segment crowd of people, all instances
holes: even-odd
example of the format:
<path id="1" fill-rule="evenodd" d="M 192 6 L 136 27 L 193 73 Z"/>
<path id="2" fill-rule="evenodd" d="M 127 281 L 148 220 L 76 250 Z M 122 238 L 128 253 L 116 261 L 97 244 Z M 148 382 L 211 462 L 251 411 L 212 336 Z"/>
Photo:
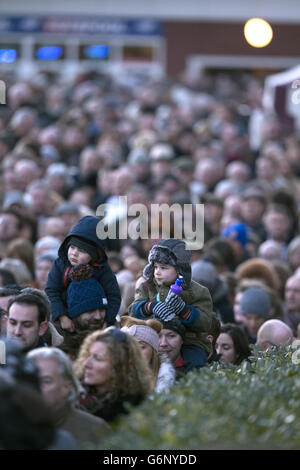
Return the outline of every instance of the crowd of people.
<path id="1" fill-rule="evenodd" d="M 299 235 L 300 173 L 300 141 L 295 132 L 276 116 L 265 113 L 262 107 L 263 81 L 248 74 L 191 77 L 185 73 L 177 80 L 166 78 L 156 79 L 133 73 L 113 77 L 94 72 L 82 73 L 69 84 L 55 72 L 40 72 L 28 82 L 6 73 L 2 78 L 7 85 L 7 106 L 0 107 L 0 333 L 7 346 L 7 364 L 0 368 L 1 416 L 6 417 L 7 431 L 0 432 L 0 448 L 76 449 L 91 443 L 96 444 L 117 426 L 118 419 L 151 395 L 165 393 L 191 370 L 200 370 L 215 362 L 222 367 L 251 360 L 252 344 L 264 349 L 289 346 L 300 334 L 300 239 Z M 186 214 L 183 210 L 169 211 L 167 227 L 162 217 L 155 220 L 149 215 L 153 204 L 177 207 L 204 205 L 202 244 L 188 237 L 196 218 L 180 220 Z M 129 208 L 146 209 L 140 217 L 134 218 Z"/>

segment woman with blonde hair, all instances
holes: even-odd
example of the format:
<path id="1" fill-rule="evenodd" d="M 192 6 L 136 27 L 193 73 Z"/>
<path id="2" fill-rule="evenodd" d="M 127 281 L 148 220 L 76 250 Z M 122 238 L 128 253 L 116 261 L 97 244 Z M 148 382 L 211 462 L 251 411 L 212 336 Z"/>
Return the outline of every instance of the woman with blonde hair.
<path id="1" fill-rule="evenodd" d="M 142 354 L 136 339 L 114 327 L 109 327 L 102 331 L 98 330 L 87 336 L 80 349 L 77 361 L 75 363 L 75 373 L 80 380 L 85 390 L 80 399 L 80 408 L 108 421 L 114 420 L 118 415 L 127 413 L 126 403 L 133 405 L 139 405 L 142 401 L 153 389 L 153 375 Z"/>
<path id="2" fill-rule="evenodd" d="M 121 330 L 136 338 L 141 348 L 143 355 L 151 369 L 155 380 L 155 391 L 159 393 L 163 390 L 171 387 L 175 382 L 175 370 L 167 355 L 159 352 L 159 334 L 162 328 L 162 324 L 158 321 L 153 319 L 143 320 L 124 315 L 120 318 L 122 328 Z"/>

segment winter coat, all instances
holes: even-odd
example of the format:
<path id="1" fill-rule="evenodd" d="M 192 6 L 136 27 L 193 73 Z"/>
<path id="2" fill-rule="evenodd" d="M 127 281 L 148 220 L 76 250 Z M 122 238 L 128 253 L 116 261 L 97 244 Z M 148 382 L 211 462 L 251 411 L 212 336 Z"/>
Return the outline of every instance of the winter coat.
<path id="1" fill-rule="evenodd" d="M 177 381 L 184 377 L 187 372 L 187 367 L 185 363 L 182 355 L 180 355 L 177 359 L 175 363 L 174 362 L 175 374 L 176 374 L 175 379 Z"/>
<path id="2" fill-rule="evenodd" d="M 110 429 L 109 425 L 102 419 L 81 410 L 75 409 L 68 405 L 55 414 L 55 425 L 56 427 L 67 431 L 76 439 L 77 449 L 81 449 L 83 445 L 92 443 L 96 445 L 99 444 L 100 440 L 109 433 Z"/>
<path id="3" fill-rule="evenodd" d="M 211 343 L 206 337 L 210 328 L 213 310 L 211 297 L 207 288 L 191 280 L 189 288 L 182 291 L 180 296 L 190 309 L 192 313 L 188 320 L 180 319 L 186 330 L 184 345 L 193 345 L 202 347 L 209 355 L 211 351 Z M 154 279 L 152 282 L 144 282 L 137 288 L 134 302 L 128 308 L 129 314 L 137 318 L 147 319 L 150 317 L 145 317 L 141 312 L 141 307 L 149 301 L 157 300 L 158 296 L 160 301 L 165 301 L 169 291 L 169 286 L 164 284 L 159 287 Z"/>
<path id="4" fill-rule="evenodd" d="M 60 246 L 58 253 L 58 257 L 53 264 L 48 276 L 48 279 L 45 291 L 51 303 L 51 316 L 53 321 L 64 315 L 68 316 L 67 305 L 67 288 L 68 284 L 67 275 L 67 271 L 71 266 L 67 256 L 68 246 L 68 242 L 72 236 L 76 236 L 91 242 L 102 251 L 104 260 L 99 264 L 93 264 L 94 277 L 100 283 L 104 290 L 108 301 L 108 305 L 105 318 L 105 321 L 110 324 L 114 324 L 121 302 L 121 296 L 119 286 L 115 276 L 108 264 L 103 242 L 97 236 L 96 230 L 99 219 L 92 216 L 86 216 L 80 220 L 70 231 Z"/>
<path id="5" fill-rule="evenodd" d="M 109 393 L 102 395 L 98 395 L 93 391 L 93 387 L 88 387 L 84 386 L 85 392 L 81 394 L 80 399 L 80 403 L 79 408 L 98 417 L 103 419 L 108 422 L 111 422 L 120 415 L 129 414 L 125 403 L 136 406 L 142 402 L 143 398 L 138 395 L 132 395 L 112 397 L 113 396 Z"/>
<path id="6" fill-rule="evenodd" d="M 219 315 L 221 319 L 222 323 L 234 323 L 234 312 L 232 307 L 230 304 L 228 297 L 228 289 L 226 286 L 224 281 L 220 280 L 221 282 L 217 286 L 215 290 L 212 294 L 213 308 Z"/>
<path id="7" fill-rule="evenodd" d="M 207 361 L 209 365 L 210 364 L 211 364 L 215 362 L 219 363 L 220 362 L 221 354 L 217 353 L 217 352 L 215 349 L 212 354 L 208 359 Z"/>
<path id="8" fill-rule="evenodd" d="M 211 351 L 211 343 L 206 337 L 211 325 L 213 308 L 211 296 L 207 288 L 192 280 L 190 259 L 191 259 L 190 251 L 186 247 L 185 243 L 181 240 L 175 239 L 165 239 L 154 245 L 150 251 L 148 259 L 148 263 L 144 269 L 143 276 L 148 281 L 143 283 L 136 289 L 135 299 L 128 309 L 130 315 L 139 318 L 146 319 L 141 307 L 148 302 L 156 300 L 165 301 L 168 294 L 170 286 L 165 283 L 159 287 L 154 277 L 154 263 L 159 262 L 163 264 L 170 264 L 168 260 L 174 265 L 177 271 L 182 277 L 182 291 L 180 295 L 183 300 L 191 311 L 191 313 L 187 319 L 179 317 L 186 330 L 184 345 L 201 346 L 209 355 Z"/>

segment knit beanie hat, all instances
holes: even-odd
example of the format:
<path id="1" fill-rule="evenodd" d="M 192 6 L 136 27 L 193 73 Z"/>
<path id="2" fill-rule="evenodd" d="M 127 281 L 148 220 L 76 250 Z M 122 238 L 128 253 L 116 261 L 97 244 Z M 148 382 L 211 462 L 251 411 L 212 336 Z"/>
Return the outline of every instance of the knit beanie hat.
<path id="1" fill-rule="evenodd" d="M 138 339 L 148 344 L 157 352 L 158 352 L 159 339 L 159 336 L 157 332 L 152 328 L 148 326 L 140 325 L 133 325 L 129 327 L 125 326 L 121 328 L 122 331 L 136 337 Z"/>
<path id="2" fill-rule="evenodd" d="M 240 311 L 241 315 L 254 314 L 262 318 L 269 318 L 269 314 L 271 306 L 270 300 L 269 296 L 267 292 L 261 288 L 257 287 L 252 287 L 245 290 L 241 298 L 240 305 Z"/>
<path id="3" fill-rule="evenodd" d="M 178 274 L 179 274 L 183 277 L 183 281 L 182 285 L 183 289 L 189 288 L 191 280 L 191 275 L 190 252 L 186 247 L 185 241 L 174 239 L 165 239 L 152 247 L 148 257 L 148 263 L 144 269 L 143 275 L 147 281 L 152 281 L 154 276 L 154 263 L 157 262 L 163 264 L 168 264 L 174 266 Z"/>
<path id="4" fill-rule="evenodd" d="M 99 254 L 97 250 L 97 247 L 90 242 L 81 238 L 74 236 L 72 236 L 69 240 L 67 244 L 67 251 L 69 247 L 68 246 L 73 245 L 87 252 L 91 257 L 91 261 L 92 263 L 96 262 L 99 257 Z"/>
<path id="5" fill-rule="evenodd" d="M 171 330 L 175 332 L 180 335 L 183 341 L 185 340 L 185 335 L 186 329 L 178 318 L 173 318 L 172 320 L 165 322 L 161 322 L 163 326 L 163 329 L 166 329 Z"/>
<path id="6" fill-rule="evenodd" d="M 233 223 L 224 229 L 221 234 L 221 237 L 226 238 L 230 238 L 237 241 L 244 247 L 248 243 L 248 239 L 247 228 L 245 224 L 241 223 Z"/>
<path id="7" fill-rule="evenodd" d="M 88 264 L 86 265 L 79 265 L 72 268 L 68 274 L 72 282 L 69 285 L 67 291 L 67 303 L 69 316 L 73 318 L 83 313 L 85 313 L 91 310 L 102 309 L 107 309 L 107 299 L 104 291 L 100 283 L 93 277 L 93 268 Z"/>
<path id="8" fill-rule="evenodd" d="M 213 264 L 207 261 L 200 260 L 191 264 L 192 273 L 192 277 L 195 281 L 204 286 L 208 288 L 211 294 L 213 293 L 216 287 L 218 279 L 218 275 L 216 269 Z"/>

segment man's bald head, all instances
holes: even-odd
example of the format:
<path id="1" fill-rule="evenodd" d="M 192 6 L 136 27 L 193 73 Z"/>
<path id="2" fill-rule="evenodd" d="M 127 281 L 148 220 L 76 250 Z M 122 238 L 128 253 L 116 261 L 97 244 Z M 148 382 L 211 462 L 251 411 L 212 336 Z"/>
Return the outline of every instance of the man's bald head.
<path id="1" fill-rule="evenodd" d="M 271 319 L 262 324 L 258 331 L 257 336 L 257 343 L 263 350 L 267 350 L 270 346 L 283 346 L 287 344 L 291 344 L 293 340 L 293 333 L 290 327 L 280 320 L 275 319 Z"/>

